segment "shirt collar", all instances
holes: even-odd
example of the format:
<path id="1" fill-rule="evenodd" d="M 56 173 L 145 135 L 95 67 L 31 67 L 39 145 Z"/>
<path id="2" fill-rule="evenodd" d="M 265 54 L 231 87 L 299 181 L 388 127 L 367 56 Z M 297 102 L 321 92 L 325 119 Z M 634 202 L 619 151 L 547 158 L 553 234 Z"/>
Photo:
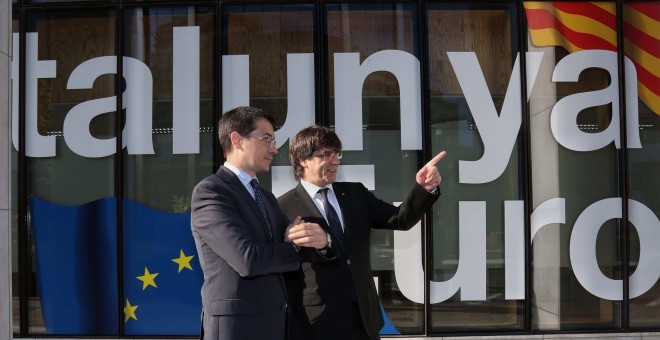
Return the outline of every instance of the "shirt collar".
<path id="1" fill-rule="evenodd" d="M 253 178 L 248 173 L 233 165 L 225 161 L 224 166 L 227 168 L 235 174 L 244 186 L 248 186 L 250 182 Z"/>
<path id="2" fill-rule="evenodd" d="M 331 190 L 333 190 L 332 184 L 328 184 L 328 185 L 324 187 L 320 187 L 316 185 L 301 179 L 300 182 L 303 187 L 308 194 L 312 198 L 317 194 L 320 189 L 324 188 L 328 188 Z"/>

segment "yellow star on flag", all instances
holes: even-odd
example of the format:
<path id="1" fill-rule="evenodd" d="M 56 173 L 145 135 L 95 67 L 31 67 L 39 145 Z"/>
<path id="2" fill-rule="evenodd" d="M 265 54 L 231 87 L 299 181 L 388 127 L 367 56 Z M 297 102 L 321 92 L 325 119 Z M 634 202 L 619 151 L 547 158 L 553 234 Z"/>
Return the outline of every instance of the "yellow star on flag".
<path id="1" fill-rule="evenodd" d="M 131 305 L 128 299 L 126 301 L 126 305 L 123 310 L 125 315 L 125 323 L 130 319 L 128 318 L 132 318 L 136 320 L 137 320 L 137 318 L 135 314 L 135 310 L 139 307 L 137 306 L 131 306 Z"/>
<path id="2" fill-rule="evenodd" d="M 181 248 L 179 258 L 173 259 L 171 260 L 174 262 L 178 264 L 178 272 L 180 272 L 185 268 L 192 270 L 192 268 L 190 264 L 190 262 L 194 257 L 194 255 L 189 256 L 185 256 L 185 255 L 182 249 Z"/>
<path id="3" fill-rule="evenodd" d="M 152 273 L 154 274 L 149 273 L 148 269 L 145 267 L 144 275 L 140 276 L 137 277 L 137 279 L 143 282 L 143 290 L 144 290 L 149 286 L 153 286 L 154 288 L 158 288 L 157 287 L 154 280 L 156 276 L 160 273 Z"/>

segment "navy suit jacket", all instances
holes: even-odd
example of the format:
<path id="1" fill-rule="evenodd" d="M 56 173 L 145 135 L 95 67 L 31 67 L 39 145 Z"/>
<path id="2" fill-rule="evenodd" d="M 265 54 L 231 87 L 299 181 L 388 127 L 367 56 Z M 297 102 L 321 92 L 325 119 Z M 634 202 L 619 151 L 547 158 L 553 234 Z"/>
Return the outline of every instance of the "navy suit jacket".
<path id="1" fill-rule="evenodd" d="M 360 183 L 335 182 L 333 186 L 343 216 L 345 247 L 341 247 L 340 242 L 335 241 L 331 247 L 336 257 L 333 261 L 319 262 L 304 256 L 300 271 L 285 274 L 293 320 L 297 322 L 297 327 L 292 327 L 291 339 L 347 339 L 351 321 L 350 316 L 354 299 L 358 302 L 366 333 L 373 338 L 377 338 L 384 323 L 374 281 L 372 276 L 370 254 L 370 234 L 372 229 L 408 230 L 416 224 L 439 196 L 439 191 L 435 194 L 428 193 L 425 189 L 415 182 L 404 202 L 398 208 L 379 199 Z M 288 217 L 302 216 L 305 221 L 319 223 L 326 231 L 330 232 L 328 225 L 300 182 L 295 188 L 278 198 L 278 202 Z M 332 235 L 336 241 L 342 235 Z"/>
<path id="2" fill-rule="evenodd" d="M 223 166 L 214 174 L 201 181 L 193 190 L 191 202 L 191 226 L 204 276 L 202 291 L 204 339 L 284 339 L 287 309 L 287 297 L 282 273 L 299 269 L 300 257 L 292 244 L 283 241 L 284 233 L 289 221 L 279 207 L 271 191 L 262 190 L 269 215 L 267 223 L 256 202 L 234 173 Z M 272 229 L 273 240 L 268 234 L 269 224 Z"/>

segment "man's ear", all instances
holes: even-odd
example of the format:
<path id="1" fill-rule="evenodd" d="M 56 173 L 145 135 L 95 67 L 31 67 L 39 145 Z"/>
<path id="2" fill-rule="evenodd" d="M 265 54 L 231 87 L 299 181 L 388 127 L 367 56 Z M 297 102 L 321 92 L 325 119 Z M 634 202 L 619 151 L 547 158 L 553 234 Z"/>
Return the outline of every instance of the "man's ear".
<path id="1" fill-rule="evenodd" d="M 232 131 L 230 135 L 231 144 L 232 144 L 234 150 L 242 149 L 241 140 L 242 142 L 242 136 L 236 131 Z"/>
<path id="2" fill-rule="evenodd" d="M 299 163 L 303 168 L 307 168 L 307 159 L 299 159 Z"/>

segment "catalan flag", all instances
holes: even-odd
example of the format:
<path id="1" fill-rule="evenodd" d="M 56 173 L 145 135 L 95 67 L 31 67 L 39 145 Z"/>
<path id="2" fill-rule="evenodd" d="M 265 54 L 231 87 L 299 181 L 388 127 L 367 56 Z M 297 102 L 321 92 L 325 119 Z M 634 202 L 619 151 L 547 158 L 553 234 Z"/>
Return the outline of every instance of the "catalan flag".
<path id="1" fill-rule="evenodd" d="M 525 10 L 532 43 L 536 46 L 561 46 L 570 52 L 593 49 L 617 51 L 616 7 L 614 2 L 524 2 Z M 624 3 L 623 17 L 624 21 L 624 53 L 636 65 L 639 98 L 652 110 L 660 116 L 660 3 L 656 2 Z"/>

